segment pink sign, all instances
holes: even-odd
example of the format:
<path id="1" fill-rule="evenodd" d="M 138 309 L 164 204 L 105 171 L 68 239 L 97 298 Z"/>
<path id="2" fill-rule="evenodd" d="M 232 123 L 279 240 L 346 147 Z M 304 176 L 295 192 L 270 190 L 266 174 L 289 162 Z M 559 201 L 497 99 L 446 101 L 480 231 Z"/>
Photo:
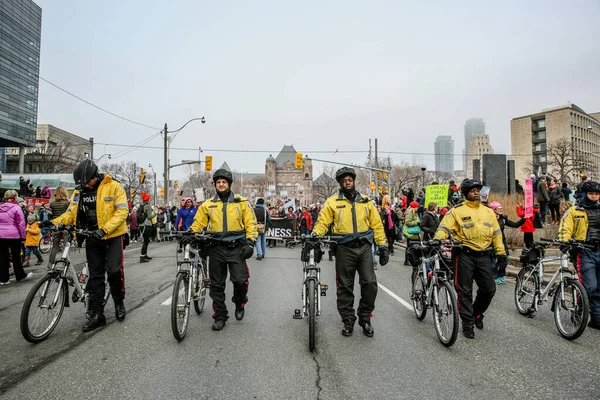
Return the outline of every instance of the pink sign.
<path id="1" fill-rule="evenodd" d="M 533 182 L 531 178 L 527 178 L 525 181 L 524 193 L 525 197 L 525 218 L 531 218 L 533 215 L 534 198 L 533 189 Z"/>
<path id="2" fill-rule="evenodd" d="M 42 204 L 49 204 L 51 199 L 26 197 L 26 205 L 29 206 L 33 205 L 36 209 L 37 208 L 41 207 Z"/>

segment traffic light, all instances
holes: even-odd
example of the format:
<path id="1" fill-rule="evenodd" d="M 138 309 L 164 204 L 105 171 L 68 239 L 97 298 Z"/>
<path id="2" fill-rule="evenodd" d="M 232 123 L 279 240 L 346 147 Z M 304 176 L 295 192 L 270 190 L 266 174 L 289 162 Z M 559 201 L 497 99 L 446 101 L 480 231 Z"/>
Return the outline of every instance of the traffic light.
<path id="1" fill-rule="evenodd" d="M 141 168 L 140 178 L 139 179 L 139 183 L 142 184 L 145 182 L 146 174 L 145 170 L 143 169 L 145 168 Z"/>
<path id="2" fill-rule="evenodd" d="M 379 171 L 377 171 L 377 179 L 380 180 L 381 178 L 381 172 Z"/>
<path id="3" fill-rule="evenodd" d="M 205 159 L 205 171 L 209 172 L 212 171 L 212 161 L 213 157 L 211 156 L 206 156 Z"/>
<path id="4" fill-rule="evenodd" d="M 163 197 L 164 197 L 165 193 L 163 192 L 165 192 L 164 188 L 161 188 L 160 191 L 160 196 Z"/>
<path id="5" fill-rule="evenodd" d="M 181 197 L 183 193 L 183 190 L 180 190 L 177 192 L 179 197 Z"/>
<path id="6" fill-rule="evenodd" d="M 298 170 L 299 169 L 303 168 L 303 162 L 302 157 L 303 159 L 303 154 L 301 153 L 296 153 L 295 158 L 295 166 Z"/>
<path id="7" fill-rule="evenodd" d="M 387 172 L 383 172 L 383 180 L 386 180 L 387 182 Z"/>
<path id="8" fill-rule="evenodd" d="M 178 181 L 174 181 L 174 189 L 178 189 L 179 187 L 179 183 Z"/>
<path id="9" fill-rule="evenodd" d="M 130 198 L 133 198 L 135 194 L 135 189 L 130 189 Z"/>
<path id="10" fill-rule="evenodd" d="M 371 181 L 370 186 L 370 190 L 375 190 L 376 186 L 374 181 Z"/>
<path id="11" fill-rule="evenodd" d="M 379 188 L 379 193 L 382 194 L 383 194 L 383 187 L 381 186 L 377 187 Z"/>

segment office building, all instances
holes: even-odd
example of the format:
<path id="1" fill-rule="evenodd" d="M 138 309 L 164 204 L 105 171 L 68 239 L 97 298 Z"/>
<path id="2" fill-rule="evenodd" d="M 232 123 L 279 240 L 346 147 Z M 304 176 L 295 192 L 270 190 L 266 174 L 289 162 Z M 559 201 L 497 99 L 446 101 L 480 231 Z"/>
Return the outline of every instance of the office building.
<path id="1" fill-rule="evenodd" d="M 481 176 L 473 176 L 473 160 L 481 160 L 484 154 L 493 154 L 493 149 L 490 143 L 489 135 L 485 134 L 480 134 L 471 136 L 470 141 L 470 146 L 468 150 L 467 157 L 467 177 L 479 180 L 482 180 Z"/>
<path id="2" fill-rule="evenodd" d="M 41 31 L 41 19 L 42 9 L 30 0 L 1 0 L 0 5 L 0 147 L 9 147 L 18 146 L 20 150 L 20 167 L 24 165 L 24 147 L 35 146 L 36 137 Z M 3 157 L 5 164 L 8 157 Z M 6 168 L 3 164 L 0 168 Z"/>
<path id="3" fill-rule="evenodd" d="M 444 172 L 452 175 L 454 172 L 454 142 L 451 135 L 441 135 L 436 138 L 434 143 L 435 161 L 435 170 L 440 172 Z"/>
<path id="4" fill-rule="evenodd" d="M 570 104 L 542 110 L 538 113 L 515 118 L 511 120 L 511 141 L 512 153 L 515 160 L 515 175 L 518 180 L 528 176 L 532 173 L 547 172 L 559 178 L 560 159 L 564 160 L 565 167 L 571 172 L 564 178 L 572 183 L 577 183 L 579 173 L 584 173 L 594 179 L 599 179 L 600 157 L 600 113 L 587 114 L 584 110 L 574 104 Z M 563 149 L 557 147 L 561 142 L 569 147 Z M 559 162 L 552 154 L 558 149 Z M 550 145 L 551 154 L 547 154 Z"/>
<path id="5" fill-rule="evenodd" d="M 468 171 L 468 151 L 470 147 L 470 140 L 474 135 L 478 135 L 485 134 L 485 124 L 482 118 L 471 118 L 465 122 L 464 129 L 464 136 L 465 144 L 463 154 L 463 169 Z"/>

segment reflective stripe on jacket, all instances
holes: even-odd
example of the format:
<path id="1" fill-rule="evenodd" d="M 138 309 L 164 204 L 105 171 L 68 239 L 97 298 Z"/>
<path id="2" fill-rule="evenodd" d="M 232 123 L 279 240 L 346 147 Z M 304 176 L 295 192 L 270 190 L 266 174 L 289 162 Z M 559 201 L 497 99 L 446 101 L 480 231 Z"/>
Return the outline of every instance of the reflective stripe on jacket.
<path id="1" fill-rule="evenodd" d="M 194 216 L 194 220 L 190 228 L 193 232 L 199 232 L 207 228 L 207 232 L 212 233 L 211 238 L 215 240 L 230 241 L 238 240 L 243 238 L 255 240 L 258 235 L 256 227 L 256 220 L 254 212 L 248 203 L 247 199 L 235 195 L 232 191 L 227 202 L 223 203 L 218 195 L 202 203 Z"/>
<path id="2" fill-rule="evenodd" d="M 446 239 L 451 236 L 455 239 L 461 241 L 463 245 L 477 251 L 483 251 L 493 246 L 496 255 L 506 255 L 506 253 L 502 239 L 502 233 L 494 211 L 487 207 L 480 204 L 480 202 L 464 201 L 463 203 L 454 207 L 444 216 L 436 233 L 435 239 Z"/>
<path id="3" fill-rule="evenodd" d="M 372 201 L 367 197 L 363 197 L 357 191 L 354 201 L 349 200 L 341 193 L 329 197 L 321 211 L 313 231 L 317 235 L 322 236 L 326 235 L 331 225 L 333 235 L 339 235 L 346 236 L 338 243 L 345 243 L 360 238 L 366 238 L 378 245 L 386 245 L 387 241 L 380 216 Z"/>
<path id="4" fill-rule="evenodd" d="M 113 180 L 108 174 L 104 174 L 104 178 L 97 189 L 96 214 L 99 228 L 104 230 L 106 234 L 102 239 L 108 239 L 119 236 L 127 233 L 127 228 L 126 221 L 128 214 L 128 209 L 126 195 L 124 190 L 118 181 Z M 68 225 L 76 225 L 80 194 L 76 189 L 71 198 L 70 205 L 66 212 L 51 221 L 55 225 L 63 224 Z"/>

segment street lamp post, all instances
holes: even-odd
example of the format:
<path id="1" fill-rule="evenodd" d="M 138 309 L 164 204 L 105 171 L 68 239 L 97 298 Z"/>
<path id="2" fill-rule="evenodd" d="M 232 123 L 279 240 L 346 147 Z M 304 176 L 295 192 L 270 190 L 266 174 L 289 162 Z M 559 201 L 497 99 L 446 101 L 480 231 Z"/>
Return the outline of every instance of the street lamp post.
<path id="1" fill-rule="evenodd" d="M 200 120 L 203 125 L 206 121 L 204 117 L 189 119 L 182 127 L 174 131 L 168 131 L 167 123 L 165 123 L 163 131 L 164 139 L 164 202 L 166 207 L 168 204 L 169 174 L 169 170 L 168 149 L 169 145 L 168 134 L 173 133 L 174 135 L 171 140 L 171 142 L 175 139 L 176 135 L 183 129 L 192 121 Z"/>
<path id="2" fill-rule="evenodd" d="M 421 169 L 422 173 L 422 188 L 425 188 L 425 175 L 426 167 L 422 167 Z"/>
<path id="3" fill-rule="evenodd" d="M 153 192 L 153 197 L 154 201 L 153 202 L 154 206 L 156 206 L 156 200 L 157 188 L 156 173 L 154 169 L 153 168 L 152 164 L 149 164 L 148 167 L 152 170 L 154 183 Z"/>

